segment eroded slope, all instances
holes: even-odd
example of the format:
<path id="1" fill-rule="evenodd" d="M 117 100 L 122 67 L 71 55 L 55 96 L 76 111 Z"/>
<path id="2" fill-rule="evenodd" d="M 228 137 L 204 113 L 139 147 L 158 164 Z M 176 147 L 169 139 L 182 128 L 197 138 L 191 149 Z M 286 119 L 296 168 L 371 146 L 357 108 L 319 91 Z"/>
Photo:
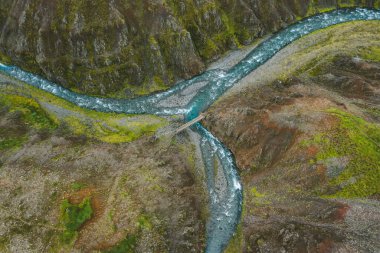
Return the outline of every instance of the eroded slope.
<path id="1" fill-rule="evenodd" d="M 376 43 L 379 39 L 378 26 L 358 28 L 358 22 L 330 28 L 303 39 L 284 51 L 286 55 L 291 50 L 293 58 L 282 58 L 281 54 L 257 71 L 261 80 L 273 80 L 262 83 L 252 83 L 255 72 L 231 93 L 211 108 L 204 123 L 235 154 L 241 174 L 244 191 L 244 210 L 240 229 L 229 250 L 233 252 L 377 252 L 380 247 L 377 239 L 380 228 L 375 224 L 379 223 L 380 138 L 379 111 L 380 66 Z M 350 29 L 365 41 L 368 35 L 368 42 L 357 44 L 349 40 Z M 336 40 L 345 44 L 345 48 L 335 47 L 331 40 Z M 271 72 L 276 64 L 287 67 Z M 326 33 L 332 35 L 327 40 L 314 38 L 325 38 Z M 311 44 L 312 48 L 302 49 L 304 45 Z M 309 56 L 306 61 L 296 56 Z M 312 58 L 314 48 L 319 52 Z M 333 34 L 344 35 L 334 38 Z M 271 66 L 276 59 L 280 61 Z M 297 66 L 296 71 L 291 65 Z"/>

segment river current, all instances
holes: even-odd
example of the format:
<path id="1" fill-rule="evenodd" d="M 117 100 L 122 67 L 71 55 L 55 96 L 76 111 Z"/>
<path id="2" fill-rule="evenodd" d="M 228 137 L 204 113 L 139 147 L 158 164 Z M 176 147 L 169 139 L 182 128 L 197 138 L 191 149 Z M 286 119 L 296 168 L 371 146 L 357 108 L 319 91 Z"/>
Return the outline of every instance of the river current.
<path id="1" fill-rule="evenodd" d="M 80 94 L 73 92 L 34 74 L 26 72 L 15 66 L 10 66 L 0 63 L 0 71 L 12 77 L 64 99 L 78 106 L 98 111 L 134 114 L 177 115 L 183 115 L 186 121 L 190 121 L 208 108 L 233 85 L 270 59 L 278 52 L 292 42 L 315 31 L 337 24 L 351 21 L 366 20 L 380 20 L 380 10 L 360 8 L 342 9 L 317 15 L 298 22 L 282 30 L 260 44 L 254 49 L 242 60 L 227 71 L 217 69 L 208 71 L 189 80 L 183 81 L 166 91 L 152 95 L 129 100 L 123 99 L 99 98 Z M 198 122 L 192 129 L 200 135 L 201 139 L 200 143 L 209 194 L 210 215 L 207 226 L 207 243 L 205 253 L 219 253 L 223 251 L 234 234 L 241 217 L 243 196 L 242 187 L 233 155 L 221 142 Z M 217 179 L 215 173 L 215 165 L 221 168 Z"/>

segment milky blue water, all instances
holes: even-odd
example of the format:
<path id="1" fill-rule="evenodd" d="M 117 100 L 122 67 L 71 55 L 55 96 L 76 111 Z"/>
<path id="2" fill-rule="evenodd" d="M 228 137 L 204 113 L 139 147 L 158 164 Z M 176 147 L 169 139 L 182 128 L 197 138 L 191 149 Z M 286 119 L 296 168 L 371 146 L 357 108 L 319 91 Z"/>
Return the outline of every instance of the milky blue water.
<path id="1" fill-rule="evenodd" d="M 308 18 L 286 28 L 275 34 L 252 50 L 243 60 L 227 71 L 219 70 L 212 70 L 178 84 L 169 90 L 161 93 L 129 100 L 121 99 L 100 98 L 78 94 L 46 80 L 34 74 L 26 72 L 15 66 L 8 66 L 0 63 L 0 71 L 19 80 L 48 92 L 73 103 L 81 107 L 104 112 L 112 112 L 134 114 L 179 115 L 184 115 L 187 121 L 196 117 L 211 105 L 230 88 L 240 80 L 267 61 L 288 44 L 312 32 L 337 24 L 351 21 L 366 20 L 380 20 L 380 10 L 356 8 L 354 9 L 342 9 L 322 14 Z M 200 134 L 202 155 L 205 165 L 210 201 L 210 215 L 207 227 L 207 240 L 206 253 L 217 253 L 222 252 L 233 235 L 240 220 L 243 196 L 240 180 L 232 153 L 217 139 L 198 122 L 193 129 Z M 175 107 L 158 106 L 159 102 L 181 92 L 199 82 L 208 82 L 205 86 L 198 90 L 195 95 L 186 105 Z M 224 176 L 226 187 L 223 191 L 217 190 L 216 181 L 214 173 L 215 159 L 218 160 Z"/>

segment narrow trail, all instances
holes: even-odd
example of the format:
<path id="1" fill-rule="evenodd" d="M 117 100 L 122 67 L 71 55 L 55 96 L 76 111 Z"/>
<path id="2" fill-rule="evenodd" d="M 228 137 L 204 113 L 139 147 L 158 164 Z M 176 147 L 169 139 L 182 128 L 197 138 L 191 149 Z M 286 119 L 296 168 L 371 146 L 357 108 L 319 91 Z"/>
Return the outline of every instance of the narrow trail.
<path id="1" fill-rule="evenodd" d="M 134 114 L 183 115 L 186 122 L 194 120 L 229 89 L 254 70 L 266 62 L 287 45 L 298 39 L 315 31 L 334 25 L 346 22 L 364 20 L 380 20 L 380 10 L 359 8 L 336 10 L 311 17 L 296 23 L 275 34 L 260 44 L 254 49 L 242 60 L 227 71 L 218 69 L 207 71 L 202 74 L 191 79 L 181 82 L 167 91 L 152 95 L 129 100 L 91 97 L 73 92 L 31 73 L 26 72 L 15 66 L 8 66 L 0 63 L 0 70 L 10 76 L 62 98 L 78 106 L 98 111 Z M 242 188 L 233 155 L 221 142 L 198 122 L 191 128 L 201 136 L 201 150 L 206 172 L 210 201 L 210 209 L 211 213 L 207 227 L 207 245 L 205 251 L 209 253 L 220 253 L 225 249 L 234 233 L 240 220 L 243 199 Z M 218 160 L 220 174 L 217 178 L 214 173 L 215 160 Z"/>

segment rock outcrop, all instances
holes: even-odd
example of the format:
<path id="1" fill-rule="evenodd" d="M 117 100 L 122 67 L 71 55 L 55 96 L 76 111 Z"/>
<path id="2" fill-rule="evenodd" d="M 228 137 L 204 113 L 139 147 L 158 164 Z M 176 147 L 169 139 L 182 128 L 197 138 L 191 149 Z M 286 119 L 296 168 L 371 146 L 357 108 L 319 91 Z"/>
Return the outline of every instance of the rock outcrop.
<path id="1" fill-rule="evenodd" d="M 164 1 L 160 0 L 127 1 L 113 0 L 80 1 L 66 0 L 62 1 L 54 0 L 1 0 L 0 9 L 0 60 L 11 63 L 40 74 L 49 79 L 74 90 L 89 94 L 125 97 L 144 94 L 167 88 L 179 79 L 188 78 L 203 71 L 208 62 L 221 56 L 225 51 L 250 43 L 257 38 L 269 33 L 276 31 L 299 18 L 318 12 L 341 6 L 360 6 L 379 7 L 380 1 L 344 1 L 328 0 L 324 1 L 270 0 L 243 0 L 239 1 L 221 0 Z"/>

